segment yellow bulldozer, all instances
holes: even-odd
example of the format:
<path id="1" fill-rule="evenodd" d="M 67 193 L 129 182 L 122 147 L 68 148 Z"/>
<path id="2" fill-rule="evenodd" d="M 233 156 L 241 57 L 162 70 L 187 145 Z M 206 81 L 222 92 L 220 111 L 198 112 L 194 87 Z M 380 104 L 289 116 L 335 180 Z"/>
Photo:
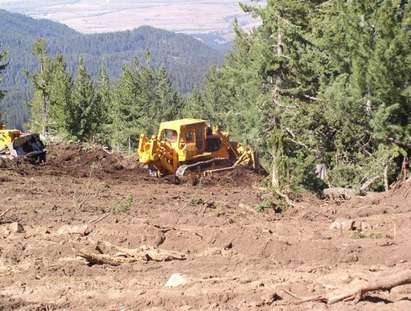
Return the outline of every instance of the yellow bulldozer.
<path id="1" fill-rule="evenodd" d="M 38 134 L 30 133 L 24 133 L 19 130 L 12 129 L 6 129 L 3 124 L 0 123 L 0 158 L 12 159 L 19 158 L 28 158 L 31 162 L 40 163 L 46 161 L 46 153 L 45 146 L 41 140 Z"/>
<path id="2" fill-rule="evenodd" d="M 231 141 L 228 134 L 212 128 L 207 121 L 198 119 L 183 119 L 161 123 L 159 130 L 158 135 L 150 138 L 144 134 L 140 135 L 138 150 L 139 162 L 147 166 L 151 174 L 158 176 L 173 175 L 181 179 L 187 171 L 193 171 L 201 170 L 205 175 L 234 169 L 239 166 L 247 166 L 258 170 L 258 164 L 255 152 L 250 147 Z"/>

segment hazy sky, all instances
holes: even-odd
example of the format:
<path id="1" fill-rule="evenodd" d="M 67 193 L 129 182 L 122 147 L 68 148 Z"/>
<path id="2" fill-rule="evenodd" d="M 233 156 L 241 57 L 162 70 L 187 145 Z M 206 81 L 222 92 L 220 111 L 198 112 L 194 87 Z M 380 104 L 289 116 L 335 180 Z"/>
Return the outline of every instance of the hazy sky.
<path id="1" fill-rule="evenodd" d="M 135 28 L 143 25 L 147 25 L 186 33 L 218 31 L 224 34 L 230 33 L 234 18 L 238 18 L 243 27 L 249 27 L 255 24 L 253 20 L 241 12 L 237 1 L 229 0 L 112 0 L 7 0 L 0 0 L 0 7 L 12 11 L 23 13 L 36 18 L 46 18 L 64 23 L 77 30 L 85 33 L 115 31 Z M 250 0 L 243 0 L 242 3 L 250 3 Z"/>

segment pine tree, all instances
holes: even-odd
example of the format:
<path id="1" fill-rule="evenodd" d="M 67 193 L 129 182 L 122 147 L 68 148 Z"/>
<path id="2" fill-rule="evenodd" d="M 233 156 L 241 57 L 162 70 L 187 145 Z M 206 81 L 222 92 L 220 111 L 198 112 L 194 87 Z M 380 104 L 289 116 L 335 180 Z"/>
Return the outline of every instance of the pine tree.
<path id="1" fill-rule="evenodd" d="M 124 66 L 122 75 L 115 88 L 112 103 L 112 119 L 110 129 L 112 133 L 112 140 L 111 145 L 118 150 L 126 148 L 130 151 L 136 147 L 140 134 L 145 133 L 149 135 L 157 134 L 158 129 L 160 122 L 174 119 L 181 116 L 184 102 L 172 85 L 164 68 L 154 69 L 149 66 L 149 53 L 146 57 L 147 65 L 143 65 L 136 59 L 132 64 Z"/>
<path id="2" fill-rule="evenodd" d="M 113 105 L 113 98 L 111 84 L 107 69 L 104 65 L 100 70 L 100 74 L 98 84 L 98 95 L 100 100 L 100 104 L 101 112 L 99 113 L 101 117 L 97 132 L 98 136 L 98 140 L 103 143 L 109 145 L 111 142 L 111 130 L 113 126 L 113 120 L 115 116 L 115 113 Z"/>
<path id="3" fill-rule="evenodd" d="M 358 185 L 362 182 L 375 176 L 387 175 L 387 167 L 391 162 L 391 172 L 393 179 L 398 173 L 402 162 L 395 164 L 393 160 L 410 153 L 410 97 L 406 92 L 411 71 L 409 59 L 411 54 L 408 46 L 410 38 L 410 3 L 388 0 L 377 2 L 358 0 L 350 2 L 338 2 L 330 3 L 323 9 L 324 15 L 317 27 L 318 42 L 322 49 L 327 50 L 329 66 L 323 77 L 324 82 L 320 96 L 328 103 L 324 111 L 324 115 L 330 128 L 333 128 L 332 143 L 329 147 L 327 159 L 330 169 L 330 183 L 339 186 L 349 186 Z"/>
<path id="4" fill-rule="evenodd" d="M 166 71 L 165 68 L 160 68 L 157 72 L 156 87 L 153 91 L 156 93 L 157 101 L 154 108 L 154 119 L 159 123 L 163 121 L 169 121 L 178 118 L 182 115 L 183 102 L 178 93 L 173 87 Z"/>
<path id="5" fill-rule="evenodd" d="M 134 73 L 129 66 L 124 65 L 122 75 L 115 88 L 113 101 L 112 120 L 112 140 L 111 144 L 116 150 L 120 150 L 125 146 L 130 146 L 132 137 L 137 137 L 140 129 L 138 123 L 140 113 L 139 109 L 135 107 L 137 99 L 140 93 L 140 88 Z"/>
<path id="6" fill-rule="evenodd" d="M 31 128 L 35 131 L 40 131 L 45 136 L 49 136 L 49 128 L 50 124 L 49 120 L 50 114 L 50 96 L 52 76 L 52 61 L 48 54 L 46 41 L 44 39 L 40 39 L 34 44 L 33 53 L 37 58 L 39 63 L 39 69 L 36 73 L 32 75 L 32 79 L 35 91 L 34 98 L 31 105 L 32 117 Z"/>
<path id="7" fill-rule="evenodd" d="M 84 59 L 80 57 L 75 81 L 74 82 L 70 107 L 68 110 L 67 129 L 69 134 L 80 141 L 90 140 L 94 140 L 100 123 L 101 113 L 100 104 L 101 102 L 99 96 L 96 94 L 93 82 L 87 71 L 84 63 Z"/>
<path id="8" fill-rule="evenodd" d="M 273 186 L 279 190 L 286 190 L 289 186 L 303 183 L 308 171 L 313 170 L 313 160 L 318 153 L 311 130 L 319 124 L 319 120 L 307 118 L 308 115 L 316 115 L 320 105 L 316 101 L 316 96 L 319 85 L 317 70 L 318 64 L 322 59 L 321 54 L 316 48 L 311 37 L 310 15 L 316 15 L 318 1 L 281 0 L 283 1 L 269 1 L 265 7 L 243 6 L 243 9 L 261 19 L 262 25 L 250 33 L 243 32 L 239 26 L 235 25 L 236 37 L 234 50 L 227 58 L 222 68 L 211 73 L 207 81 L 207 88 L 203 95 L 212 115 L 218 115 L 219 122 L 223 123 L 234 136 L 255 146 L 260 152 L 267 167 L 271 166 Z M 301 143 L 299 136 L 309 142 Z"/>
<path id="9" fill-rule="evenodd" d="M 141 64 L 136 60 L 132 67 L 135 79 L 135 90 L 137 93 L 135 99 L 134 98 L 133 113 L 136 124 L 136 133 L 133 135 L 137 135 L 144 132 L 150 135 L 156 134 L 158 126 L 157 119 L 160 115 L 161 109 L 158 104 L 159 100 L 157 95 L 157 89 L 158 81 L 156 73 L 150 66 L 150 53 L 146 52 L 146 62 L 149 64 L 145 66 Z"/>
<path id="10" fill-rule="evenodd" d="M 71 77 L 67 70 L 65 61 L 62 55 L 60 54 L 55 57 L 52 61 L 52 67 L 50 87 L 50 128 L 54 130 L 54 132 L 65 135 L 67 132 L 67 120 L 68 108 L 70 107 L 71 103 L 72 78 Z"/>

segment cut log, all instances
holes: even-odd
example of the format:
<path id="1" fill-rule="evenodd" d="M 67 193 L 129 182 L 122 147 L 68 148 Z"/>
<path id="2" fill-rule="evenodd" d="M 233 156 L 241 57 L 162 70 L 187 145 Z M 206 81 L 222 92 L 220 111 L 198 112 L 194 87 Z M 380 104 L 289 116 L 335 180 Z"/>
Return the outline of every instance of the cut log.
<path id="1" fill-rule="evenodd" d="M 106 264 L 114 266 L 119 266 L 123 264 L 128 264 L 133 263 L 139 261 L 139 259 L 137 258 L 132 257 L 130 258 L 126 257 L 114 256 L 102 254 L 96 254 L 84 251 L 79 251 L 77 255 L 80 257 L 84 258 L 90 265 L 101 265 Z"/>
<path id="2" fill-rule="evenodd" d="M 96 250 L 100 253 L 98 254 L 82 250 L 78 252 L 78 256 L 84 258 L 91 264 L 107 264 L 115 266 L 128 263 L 133 263 L 139 261 L 144 261 L 142 262 L 151 261 L 162 262 L 176 260 L 185 260 L 186 258 L 185 254 L 173 251 L 169 251 L 143 245 L 135 249 L 129 249 L 114 245 L 108 242 L 100 241 L 97 243 Z"/>
<path id="3" fill-rule="evenodd" d="M 101 241 L 97 243 L 97 247 L 99 250 L 106 249 L 112 249 L 116 250 L 120 253 L 125 254 L 128 256 L 133 257 L 149 258 L 149 260 L 163 262 L 161 261 L 184 260 L 186 259 L 186 255 L 178 252 L 165 250 L 143 245 L 138 248 L 134 249 L 129 249 L 114 245 L 108 242 Z"/>

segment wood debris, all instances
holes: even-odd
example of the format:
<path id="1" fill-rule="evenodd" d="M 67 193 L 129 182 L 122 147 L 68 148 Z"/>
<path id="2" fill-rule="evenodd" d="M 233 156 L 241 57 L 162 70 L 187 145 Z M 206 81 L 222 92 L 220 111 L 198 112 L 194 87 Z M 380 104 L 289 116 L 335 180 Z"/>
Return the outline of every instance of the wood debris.
<path id="1" fill-rule="evenodd" d="M 131 249 L 120 247 L 104 241 L 98 241 L 96 248 L 97 253 L 84 250 L 80 250 L 77 255 L 87 260 L 90 265 L 99 264 L 97 265 L 106 264 L 116 266 L 124 264 L 128 264 L 140 261 L 145 262 L 150 261 L 163 262 L 177 260 L 186 260 L 185 254 L 173 251 L 165 250 L 143 245 L 135 249 Z"/>

